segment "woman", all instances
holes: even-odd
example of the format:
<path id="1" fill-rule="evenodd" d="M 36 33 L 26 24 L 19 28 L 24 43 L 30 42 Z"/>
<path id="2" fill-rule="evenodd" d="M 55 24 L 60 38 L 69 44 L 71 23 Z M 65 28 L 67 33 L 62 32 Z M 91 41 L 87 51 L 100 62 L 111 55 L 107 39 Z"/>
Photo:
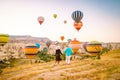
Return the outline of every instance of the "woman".
<path id="1" fill-rule="evenodd" d="M 54 65 L 56 65 L 56 62 L 58 65 L 61 59 L 60 56 L 62 53 L 59 46 L 58 45 L 55 52 L 56 60 Z"/>

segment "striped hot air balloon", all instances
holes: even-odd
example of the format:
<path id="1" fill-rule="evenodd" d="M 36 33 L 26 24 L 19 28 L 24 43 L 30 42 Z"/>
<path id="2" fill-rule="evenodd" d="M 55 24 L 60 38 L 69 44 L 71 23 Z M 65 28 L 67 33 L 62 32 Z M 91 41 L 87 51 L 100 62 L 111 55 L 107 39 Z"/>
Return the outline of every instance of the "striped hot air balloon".
<path id="1" fill-rule="evenodd" d="M 10 38 L 8 34 L 0 34 L 0 45 L 3 46 L 10 40 Z"/>
<path id="2" fill-rule="evenodd" d="M 70 42 L 69 46 L 72 48 L 73 52 L 73 53 L 77 53 L 80 48 L 80 43 L 77 39 L 76 41 L 76 37 L 74 40 Z"/>
<path id="3" fill-rule="evenodd" d="M 83 12 L 82 12 L 78 10 L 75 11 L 71 14 L 73 15 L 71 15 L 73 20 L 77 23 L 79 23 L 83 17 Z"/>
<path id="4" fill-rule="evenodd" d="M 98 53 L 103 50 L 101 49 L 103 48 L 101 43 L 97 41 L 92 41 L 88 43 L 86 47 L 87 52 L 90 53 L 94 56 L 98 55 L 96 54 Z"/>
<path id="5" fill-rule="evenodd" d="M 24 47 L 24 52 L 27 58 L 29 59 L 33 59 L 35 55 L 36 55 L 38 51 L 38 47 L 34 45 L 28 45 Z"/>

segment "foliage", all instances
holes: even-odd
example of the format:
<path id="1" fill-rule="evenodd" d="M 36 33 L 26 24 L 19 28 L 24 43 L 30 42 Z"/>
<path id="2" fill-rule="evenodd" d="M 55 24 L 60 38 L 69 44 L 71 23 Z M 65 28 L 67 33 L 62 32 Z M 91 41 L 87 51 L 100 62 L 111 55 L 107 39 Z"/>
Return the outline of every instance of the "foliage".
<path id="1" fill-rule="evenodd" d="M 54 55 L 48 54 L 47 54 L 43 51 L 39 51 L 37 55 L 40 59 L 41 60 L 46 61 L 44 62 L 49 62 L 53 60 L 54 60 Z"/>
<path id="2" fill-rule="evenodd" d="M 55 60 L 55 55 L 51 54 L 47 54 L 46 51 L 47 50 L 42 49 L 44 50 L 39 51 L 36 56 L 38 56 L 40 60 L 42 60 L 46 62 L 49 62 Z M 62 54 L 61 57 L 62 60 L 65 60 L 65 54 Z"/>
<path id="3" fill-rule="evenodd" d="M 3 62 L 5 61 L 0 61 L 0 75 L 2 73 L 2 69 L 3 69 L 9 66 L 11 64 L 7 63 Z"/>
<path id="4" fill-rule="evenodd" d="M 101 52 L 101 54 L 106 53 L 111 50 L 107 48 L 103 48 Z"/>
<path id="5" fill-rule="evenodd" d="M 7 67 L 12 67 L 12 66 L 11 62 L 16 59 L 12 56 L 12 52 L 11 54 L 7 56 L 8 57 L 1 60 L 0 61 L 0 73 L 2 73 L 2 69 L 6 68 Z"/>
<path id="6" fill-rule="evenodd" d="M 44 47 L 42 52 L 45 54 L 47 54 L 48 50 L 48 48 Z"/>
<path id="7" fill-rule="evenodd" d="M 105 48 L 103 48 L 102 51 L 100 51 L 96 57 L 96 59 L 100 59 L 102 54 L 105 53 L 106 53 L 111 49 Z"/>

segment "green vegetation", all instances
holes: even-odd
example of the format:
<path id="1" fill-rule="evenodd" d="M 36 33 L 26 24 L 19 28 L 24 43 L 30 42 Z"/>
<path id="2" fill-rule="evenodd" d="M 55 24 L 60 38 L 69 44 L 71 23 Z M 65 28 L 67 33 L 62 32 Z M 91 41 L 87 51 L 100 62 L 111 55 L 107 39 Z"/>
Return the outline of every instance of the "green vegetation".
<path id="1" fill-rule="evenodd" d="M 45 54 L 47 53 L 43 51 L 39 51 L 37 55 L 40 59 L 41 60 L 46 61 L 44 62 L 48 62 L 53 61 L 55 56 L 50 54 Z"/>
<path id="2" fill-rule="evenodd" d="M 55 59 L 55 53 L 53 54 L 48 54 L 48 50 L 49 52 L 48 48 L 44 47 L 46 48 L 43 48 L 43 50 L 39 51 L 36 56 L 37 57 L 36 61 L 36 63 L 38 59 L 40 63 L 41 59 L 42 61 L 47 62 L 54 61 Z M 62 60 L 65 60 L 65 54 L 62 54 L 61 57 Z"/>
<path id="3" fill-rule="evenodd" d="M 14 61 L 16 59 L 12 57 L 14 56 L 9 55 L 9 59 L 7 60 L 6 58 L 0 61 L 0 75 L 2 73 L 2 69 L 6 68 L 7 67 L 12 67 L 12 61 Z"/>
<path id="4" fill-rule="evenodd" d="M 0 62 L 0 75 L 2 73 L 2 69 L 7 67 L 9 65 L 1 61 Z"/>

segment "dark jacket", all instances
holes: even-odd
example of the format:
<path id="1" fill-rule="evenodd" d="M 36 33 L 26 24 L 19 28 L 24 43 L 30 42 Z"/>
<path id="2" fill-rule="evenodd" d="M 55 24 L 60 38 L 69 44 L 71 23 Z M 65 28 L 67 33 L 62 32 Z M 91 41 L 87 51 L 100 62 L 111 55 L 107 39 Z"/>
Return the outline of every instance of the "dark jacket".
<path id="1" fill-rule="evenodd" d="M 56 60 L 56 61 L 60 61 L 61 60 L 60 56 L 62 53 L 60 49 L 56 49 L 56 54 L 55 52 Z"/>

